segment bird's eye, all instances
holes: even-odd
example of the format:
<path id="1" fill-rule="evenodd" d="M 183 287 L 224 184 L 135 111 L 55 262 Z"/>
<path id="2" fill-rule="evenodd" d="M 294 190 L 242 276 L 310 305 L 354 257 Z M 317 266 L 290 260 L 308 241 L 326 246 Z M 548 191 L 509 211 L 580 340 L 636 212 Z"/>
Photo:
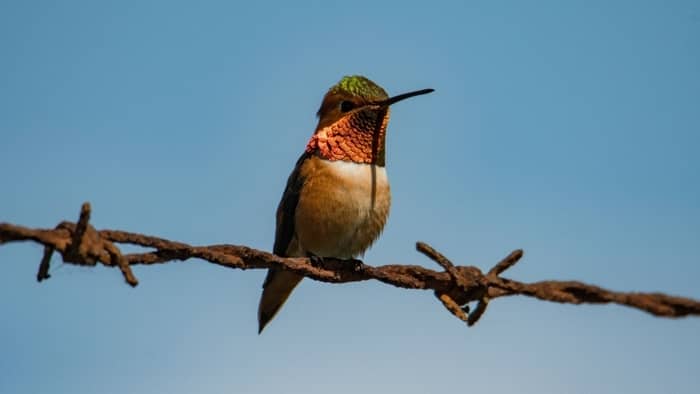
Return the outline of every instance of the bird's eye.
<path id="1" fill-rule="evenodd" d="M 345 100 L 340 102 L 340 111 L 344 113 L 345 112 L 351 111 L 355 106 L 355 104 L 354 103 L 350 101 Z"/>

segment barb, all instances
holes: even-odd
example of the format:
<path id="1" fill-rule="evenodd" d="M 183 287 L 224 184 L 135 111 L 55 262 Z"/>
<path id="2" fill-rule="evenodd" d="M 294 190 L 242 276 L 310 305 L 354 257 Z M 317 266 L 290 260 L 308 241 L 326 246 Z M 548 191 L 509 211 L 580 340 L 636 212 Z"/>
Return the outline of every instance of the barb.
<path id="1" fill-rule="evenodd" d="M 433 290 L 436 296 L 451 314 L 471 326 L 481 318 L 492 300 L 500 297 L 519 295 L 546 301 L 573 304 L 597 304 L 612 303 L 641 310 L 656 316 L 673 318 L 688 316 L 700 316 L 700 301 L 659 293 L 619 292 L 576 281 L 545 281 L 525 283 L 501 277 L 502 273 L 517 263 L 523 256 L 522 250 L 514 250 L 485 274 L 477 267 L 455 265 L 446 257 L 425 243 L 416 243 L 417 250 L 439 264 L 445 271 L 440 272 L 413 265 L 387 265 L 375 267 L 362 265 L 362 269 L 339 260 L 325 259 L 320 263 L 313 264 L 306 258 L 285 258 L 244 246 L 226 245 L 195 246 L 146 235 L 114 230 L 96 230 L 89 223 L 91 210 L 89 203 L 84 203 L 77 223 L 63 222 L 53 229 L 34 229 L 7 223 L 0 223 L 0 245 L 12 242 L 30 241 L 43 245 L 44 250 L 37 275 L 37 281 L 49 279 L 50 260 L 54 250 L 61 255 L 65 263 L 88 266 L 99 264 L 110 267 L 118 267 L 127 283 L 134 287 L 139 283 L 131 270 L 131 265 L 145 265 L 199 259 L 232 269 L 252 269 L 283 268 L 319 281 L 335 283 L 376 280 L 401 288 Z M 116 244 L 133 244 L 153 249 L 142 253 L 122 254 Z M 467 303 L 477 301 L 477 307 L 470 313 Z"/>
<path id="2" fill-rule="evenodd" d="M 44 248 L 44 254 L 40 263 L 37 275 L 37 281 L 40 282 L 43 280 L 51 278 L 49 272 L 50 266 L 50 261 L 54 251 L 54 247 L 46 246 Z"/>
<path id="3" fill-rule="evenodd" d="M 516 249 L 507 256 L 505 257 L 499 262 L 488 272 L 487 276 L 495 277 L 499 275 L 508 269 L 513 266 L 523 257 L 524 253 L 522 249 Z"/>

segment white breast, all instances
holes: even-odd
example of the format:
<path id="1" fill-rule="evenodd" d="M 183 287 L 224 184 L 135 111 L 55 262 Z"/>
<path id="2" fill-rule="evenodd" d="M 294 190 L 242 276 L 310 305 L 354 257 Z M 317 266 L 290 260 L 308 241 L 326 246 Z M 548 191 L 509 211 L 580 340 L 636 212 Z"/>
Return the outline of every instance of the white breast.
<path id="1" fill-rule="evenodd" d="M 329 167 L 334 175 L 342 179 L 348 190 L 349 195 L 349 199 L 358 205 L 358 209 L 369 213 L 375 208 L 377 201 L 377 194 L 387 189 L 389 184 L 386 169 L 385 167 L 368 164 L 343 161 L 325 161 L 324 164 Z"/>

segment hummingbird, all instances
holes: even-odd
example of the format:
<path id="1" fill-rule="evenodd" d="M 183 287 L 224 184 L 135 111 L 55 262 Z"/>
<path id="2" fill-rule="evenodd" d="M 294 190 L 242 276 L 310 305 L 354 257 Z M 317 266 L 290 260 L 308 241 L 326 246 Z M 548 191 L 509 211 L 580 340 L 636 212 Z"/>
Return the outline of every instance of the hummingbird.
<path id="1" fill-rule="evenodd" d="M 276 228 L 273 253 L 283 257 L 309 257 L 313 259 L 332 258 L 351 261 L 365 252 L 379 236 L 387 220 L 391 202 L 390 188 L 385 167 L 385 141 L 391 105 L 407 98 L 429 93 L 434 89 L 424 89 L 390 97 L 382 87 L 365 77 L 356 75 L 344 77 L 328 90 L 317 113 L 318 124 L 289 177 L 276 213 Z M 269 269 L 264 283 L 258 311 L 259 334 L 280 309 L 303 276 L 283 269 Z"/>

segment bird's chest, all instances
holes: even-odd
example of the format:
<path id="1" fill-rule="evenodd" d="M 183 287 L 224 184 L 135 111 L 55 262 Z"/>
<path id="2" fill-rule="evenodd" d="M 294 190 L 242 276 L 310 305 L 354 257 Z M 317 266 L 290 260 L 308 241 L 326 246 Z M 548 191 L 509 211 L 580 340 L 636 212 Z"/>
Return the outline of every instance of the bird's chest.
<path id="1" fill-rule="evenodd" d="M 369 164 L 363 164 L 341 161 L 328 161 L 319 159 L 311 163 L 306 176 L 295 215 L 296 223 L 296 233 L 299 243 L 306 251 L 322 257 L 351 258 L 363 253 L 380 234 L 386 222 L 390 207 L 390 190 L 385 168 Z"/>

